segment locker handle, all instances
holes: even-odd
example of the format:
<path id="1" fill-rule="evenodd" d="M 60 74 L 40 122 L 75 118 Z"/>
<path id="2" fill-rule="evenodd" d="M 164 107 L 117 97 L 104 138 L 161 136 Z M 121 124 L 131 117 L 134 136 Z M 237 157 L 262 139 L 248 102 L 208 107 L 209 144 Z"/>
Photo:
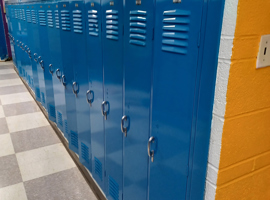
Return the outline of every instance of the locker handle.
<path id="1" fill-rule="evenodd" d="M 61 73 L 59 68 L 58 68 L 55 73 L 56 73 L 57 78 L 60 80 L 61 78 Z"/>
<path id="2" fill-rule="evenodd" d="M 151 162 L 154 162 L 154 150 L 151 151 L 151 144 L 155 142 L 155 138 L 154 137 L 150 137 L 148 143 L 148 155 L 151 159 Z"/>
<path id="3" fill-rule="evenodd" d="M 94 92 L 92 90 L 88 90 L 86 94 L 86 97 L 87 101 L 90 105 L 91 107 L 93 102 L 94 96 Z M 87 98 L 89 97 L 90 94 L 91 96 L 91 98 Z"/>
<path id="4" fill-rule="evenodd" d="M 64 86 L 68 85 L 66 83 L 66 80 L 65 75 L 62 75 L 62 85 Z"/>
<path id="5" fill-rule="evenodd" d="M 106 121 L 107 119 L 107 117 L 108 111 L 105 111 L 105 106 L 109 104 L 108 103 L 107 101 L 103 101 L 101 107 L 102 114 L 105 118 Z"/>
<path id="6" fill-rule="evenodd" d="M 53 75 L 52 64 L 50 64 L 49 67 L 49 71 L 51 74 L 52 75 Z"/>
<path id="7" fill-rule="evenodd" d="M 31 52 L 32 51 L 28 50 L 28 54 L 30 59 L 33 58 L 31 56 Z"/>
<path id="8" fill-rule="evenodd" d="M 38 59 L 36 57 L 38 56 L 36 55 L 38 54 L 34 53 L 34 59 L 37 63 Z"/>
<path id="9" fill-rule="evenodd" d="M 73 82 L 72 87 L 73 93 L 77 96 L 79 90 L 79 86 L 77 82 Z M 75 87 L 76 87 L 76 88 L 75 89 Z"/>
<path id="10" fill-rule="evenodd" d="M 40 60 L 39 63 L 42 69 L 44 70 L 44 61 L 39 59 L 41 59 L 41 56 L 39 56 L 38 59 Z"/>
<path id="11" fill-rule="evenodd" d="M 121 130 L 123 134 L 124 132 L 126 138 L 127 136 L 127 131 L 128 131 L 127 127 L 124 127 L 124 122 L 127 121 L 128 117 L 125 115 L 124 115 L 121 120 Z"/>

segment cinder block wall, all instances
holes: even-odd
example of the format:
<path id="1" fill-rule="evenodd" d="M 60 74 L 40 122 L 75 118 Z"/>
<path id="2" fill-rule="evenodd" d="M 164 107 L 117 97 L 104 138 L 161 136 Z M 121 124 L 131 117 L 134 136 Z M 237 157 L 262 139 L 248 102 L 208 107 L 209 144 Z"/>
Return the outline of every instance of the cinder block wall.
<path id="1" fill-rule="evenodd" d="M 210 200 L 214 199 L 219 200 L 232 200 L 251 199 L 266 200 L 270 199 L 270 66 L 262 69 L 256 69 L 256 59 L 259 49 L 260 40 L 262 35 L 270 34 L 270 0 L 226 0 L 225 5 L 224 16 L 221 40 L 214 106 L 211 137 L 209 154 L 208 173 L 207 177 L 205 199 Z"/>

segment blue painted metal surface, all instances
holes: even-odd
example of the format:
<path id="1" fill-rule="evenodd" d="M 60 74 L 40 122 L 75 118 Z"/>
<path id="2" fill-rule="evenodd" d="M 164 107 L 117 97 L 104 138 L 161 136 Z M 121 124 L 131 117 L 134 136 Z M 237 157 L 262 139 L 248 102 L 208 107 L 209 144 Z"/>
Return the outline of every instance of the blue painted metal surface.
<path id="1" fill-rule="evenodd" d="M 112 2 L 109 0 L 102 0 L 102 32 L 104 77 L 104 102 L 102 107 L 105 120 L 105 153 L 106 157 L 105 164 L 106 175 L 105 179 L 107 183 L 105 192 L 109 200 L 114 199 L 122 199 L 123 177 L 123 165 L 122 161 L 123 157 L 123 135 L 120 128 L 120 120 L 123 114 L 123 97 L 122 93 L 123 89 L 123 20 L 124 17 L 123 12 L 123 1 L 117 0 Z"/>
<path id="2" fill-rule="evenodd" d="M 151 135 L 155 139 L 151 143 L 151 149 L 155 152 L 151 154 L 153 159 L 150 163 L 149 186 L 149 199 L 185 199 L 187 186 L 186 188 L 188 173 L 189 150 L 193 113 L 196 77 L 198 60 L 198 42 L 201 26 L 202 11 L 203 1 L 186 1 L 176 4 L 169 0 L 157 0 L 156 5 L 154 62 L 153 65 L 153 95 Z"/>
<path id="3" fill-rule="evenodd" d="M 39 21 L 39 37 L 41 38 L 40 43 L 40 52 L 39 63 L 41 68 L 40 70 L 40 74 L 43 79 L 43 76 L 44 76 L 45 90 L 45 99 L 44 104 L 45 102 L 45 107 L 47 110 L 49 118 L 51 121 L 56 122 L 56 114 L 54 100 L 53 83 L 51 74 L 49 70 L 49 65 L 51 64 L 51 60 L 48 34 L 49 24 L 48 20 L 51 16 L 50 15 L 52 12 L 50 8 L 48 8 L 49 4 L 41 4 L 39 7 L 38 11 Z M 42 98 L 43 100 L 43 95 L 41 92 Z M 43 75 L 42 77 L 42 71 L 44 75 Z"/>
<path id="4" fill-rule="evenodd" d="M 76 99 L 76 106 L 77 128 L 78 139 L 79 140 L 75 141 L 79 149 L 79 158 L 81 163 L 90 171 L 92 171 L 91 158 L 91 144 L 90 119 L 90 109 L 86 99 L 86 93 L 89 89 L 88 78 L 88 66 L 86 60 L 86 34 L 88 30 L 86 27 L 86 23 L 85 8 L 84 1 L 72 1 L 70 4 L 71 31 L 71 46 L 77 51 L 72 51 L 73 55 L 72 61 L 74 74 L 73 82 L 72 87 L 74 95 Z"/>
<path id="5" fill-rule="evenodd" d="M 67 122 L 65 122 L 65 129 L 68 136 L 69 146 L 71 150 L 78 154 L 78 134 L 77 129 L 76 106 L 76 100 L 74 95 L 72 91 L 72 86 L 74 79 L 74 73 L 72 64 L 73 54 L 71 43 L 71 20 L 72 14 L 70 14 L 70 6 L 69 2 L 63 1 L 65 2 L 59 2 L 58 5 L 60 21 L 60 35 L 61 41 L 62 63 L 63 68 L 62 83 L 65 90 L 66 110 L 67 118 Z"/>
<path id="6" fill-rule="evenodd" d="M 19 12 L 18 5 L 15 5 L 14 8 L 14 25 L 15 41 L 15 52 L 17 56 L 16 57 L 16 65 L 20 75 L 21 77 L 23 73 L 22 71 L 21 58 L 20 44 L 21 36 L 20 31 L 19 20 L 18 22 Z"/>
<path id="7" fill-rule="evenodd" d="M 102 20 L 101 7 L 100 0 L 94 0 L 86 4 L 86 16 L 88 17 L 87 28 L 88 29 L 87 36 L 87 63 L 89 71 L 88 75 L 89 79 L 89 90 L 87 96 L 90 105 L 90 119 L 91 135 L 92 157 L 92 167 L 93 171 L 92 174 L 94 178 L 99 185 L 104 191 L 105 187 L 104 181 L 105 157 L 105 146 L 104 123 L 103 117 L 101 114 L 100 107 L 102 103 L 104 98 L 103 87 L 103 79 L 102 48 L 102 39 L 101 24 Z"/>
<path id="8" fill-rule="evenodd" d="M 54 96 L 56 113 L 56 119 L 57 125 L 59 128 L 64 134 L 66 138 L 68 138 L 68 134 L 65 130 L 65 123 L 67 123 L 66 111 L 65 90 L 65 89 L 62 84 L 61 79 L 63 71 L 62 59 L 61 46 L 60 29 L 59 18 L 58 3 L 53 3 L 50 5 L 51 15 L 51 20 L 49 20 L 49 14 L 48 17 L 48 26 L 49 50 L 51 59 L 51 63 L 49 65 L 49 70 L 52 76 Z"/>
<path id="9" fill-rule="evenodd" d="M 13 25 L 13 6 L 11 5 L 7 5 L 6 7 L 6 11 L 7 23 L 9 32 L 9 36 L 11 48 L 11 52 L 13 61 L 13 63 L 16 67 L 16 56 L 14 48 L 14 41 L 15 43 L 13 28 L 14 30 Z"/>
<path id="10" fill-rule="evenodd" d="M 124 106 L 124 113 L 127 118 L 123 120 L 123 131 L 126 136 L 124 139 L 124 152 L 123 156 L 124 176 L 124 184 L 123 199 L 147 199 L 148 175 L 148 166 L 146 150 L 146 146 L 150 133 L 150 126 L 151 88 L 152 59 L 153 43 L 154 15 L 154 0 L 151 1 L 142 1 L 141 5 L 136 5 L 136 1 L 126 1 L 124 9 L 125 11 L 125 19 L 124 23 L 125 28 L 124 45 Z"/>

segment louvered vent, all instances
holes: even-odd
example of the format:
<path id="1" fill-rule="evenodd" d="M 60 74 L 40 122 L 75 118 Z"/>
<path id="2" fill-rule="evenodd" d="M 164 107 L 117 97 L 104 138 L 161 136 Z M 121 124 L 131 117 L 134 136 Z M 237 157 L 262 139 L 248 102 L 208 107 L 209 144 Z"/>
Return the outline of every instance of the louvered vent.
<path id="1" fill-rule="evenodd" d="M 38 99 L 40 99 L 40 90 L 37 86 L 35 89 L 35 94 Z"/>
<path id="2" fill-rule="evenodd" d="M 58 110 L 57 113 L 57 119 L 58 123 L 62 128 L 63 126 L 62 112 L 61 114 Z"/>
<path id="3" fill-rule="evenodd" d="M 25 15 L 25 11 L 26 10 L 22 9 L 22 18 L 25 22 L 26 19 Z"/>
<path id="4" fill-rule="evenodd" d="M 98 19 L 98 14 L 97 10 L 89 10 L 88 13 L 88 19 L 89 31 L 89 35 L 96 36 L 100 35 L 99 34 Z"/>
<path id="5" fill-rule="evenodd" d="M 67 120 L 64 120 L 65 128 L 65 132 L 68 136 L 69 132 Z"/>
<path id="6" fill-rule="evenodd" d="M 46 20 L 45 11 L 44 10 L 40 10 L 38 11 L 39 15 L 39 24 L 42 26 L 46 26 Z"/>
<path id="7" fill-rule="evenodd" d="M 58 10 L 55 10 L 55 24 L 56 28 L 60 29 L 58 28 L 60 28 L 59 21 L 59 15 Z"/>
<path id="8" fill-rule="evenodd" d="M 147 13 L 146 11 L 136 10 L 132 10 L 134 11 L 130 11 L 130 43 L 136 45 L 145 46 L 146 44 L 145 39 L 146 41 L 146 31 L 147 19 L 146 17 Z"/>
<path id="9" fill-rule="evenodd" d="M 35 23 L 36 25 L 37 21 L 35 11 L 36 10 L 31 10 L 32 14 L 32 23 Z"/>
<path id="10" fill-rule="evenodd" d="M 81 33 L 83 32 L 83 28 L 82 15 L 82 11 L 80 10 L 74 10 L 73 13 L 73 31 L 76 33 Z"/>
<path id="11" fill-rule="evenodd" d="M 119 186 L 117 182 L 110 176 L 109 177 L 109 193 L 113 199 L 114 200 L 119 200 Z"/>
<path id="12" fill-rule="evenodd" d="M 18 19 L 22 20 L 20 19 L 22 19 L 22 14 L 21 9 L 18 9 Z"/>
<path id="13" fill-rule="evenodd" d="M 61 10 L 61 16 L 62 30 L 66 31 L 70 31 L 70 18 L 69 11 L 67 10 Z"/>
<path id="14" fill-rule="evenodd" d="M 74 147 L 78 148 L 78 134 L 72 131 L 71 132 L 71 143 Z"/>
<path id="15" fill-rule="evenodd" d="M 96 173 L 99 177 L 101 181 L 103 177 L 102 174 L 102 164 L 99 159 L 95 157 L 94 159 L 95 161 L 95 175 Z"/>
<path id="16" fill-rule="evenodd" d="M 17 20 L 18 17 L 18 13 L 16 8 L 15 10 L 15 17 Z"/>
<path id="17" fill-rule="evenodd" d="M 53 21 L 52 10 L 47 10 L 47 21 L 48 27 L 54 28 L 53 27 Z"/>
<path id="18" fill-rule="evenodd" d="M 82 143 L 81 144 L 81 154 L 83 159 L 88 163 L 90 162 L 89 157 L 89 148 L 86 144 Z"/>
<path id="19" fill-rule="evenodd" d="M 41 94 L 41 99 L 44 104 L 46 103 L 45 100 L 45 95 L 42 91 Z"/>
<path id="20" fill-rule="evenodd" d="M 164 11 L 163 16 L 164 14 L 163 25 L 163 31 L 162 50 L 164 51 L 181 54 L 187 54 L 188 40 L 188 35 L 190 19 L 190 13 L 189 11 L 181 10 L 172 10 L 168 11 Z"/>
<path id="21" fill-rule="evenodd" d="M 118 27 L 118 11 L 114 10 L 107 10 L 106 13 L 106 38 L 109 39 L 114 40 L 118 40 L 118 34 L 119 36 Z"/>
<path id="22" fill-rule="evenodd" d="M 26 14 L 27 22 L 30 23 L 31 23 L 31 11 L 30 10 L 26 10 Z"/>
<path id="23" fill-rule="evenodd" d="M 51 117 L 56 118 L 56 113 L 55 106 L 51 105 L 49 105 L 49 113 Z"/>

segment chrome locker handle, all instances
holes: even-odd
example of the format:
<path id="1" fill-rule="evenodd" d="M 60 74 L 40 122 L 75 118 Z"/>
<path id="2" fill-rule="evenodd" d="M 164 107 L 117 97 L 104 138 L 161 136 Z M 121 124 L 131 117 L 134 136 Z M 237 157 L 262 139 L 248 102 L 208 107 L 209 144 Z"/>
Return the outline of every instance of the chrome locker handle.
<path id="1" fill-rule="evenodd" d="M 53 75 L 52 64 L 50 64 L 49 67 L 49 71 L 51 74 L 52 75 Z"/>
<path id="2" fill-rule="evenodd" d="M 56 73 L 57 78 L 60 80 L 61 78 L 61 72 L 59 68 L 58 68 L 55 73 Z"/>
<path id="3" fill-rule="evenodd" d="M 154 137 L 150 137 L 148 143 L 148 150 L 147 148 L 148 152 L 148 155 L 150 159 L 151 157 L 151 162 L 154 162 L 154 150 L 151 151 L 151 144 L 155 142 L 155 138 Z"/>
<path id="4" fill-rule="evenodd" d="M 91 107 L 94 99 L 94 92 L 92 90 L 88 90 L 86 93 L 87 104 L 88 102 L 90 105 Z M 89 95 L 91 95 L 90 97 L 89 99 Z"/>
<path id="5" fill-rule="evenodd" d="M 65 75 L 62 75 L 62 85 L 64 86 L 68 85 L 66 83 L 66 80 Z"/>
<path id="6" fill-rule="evenodd" d="M 108 106 L 108 102 L 107 101 L 103 101 L 101 107 L 102 114 L 105 118 L 105 120 L 107 120 L 107 116 L 108 112 L 107 109 L 105 112 L 105 106 Z"/>
<path id="7" fill-rule="evenodd" d="M 73 93 L 77 96 L 79 90 L 78 86 L 79 87 L 78 83 L 77 82 L 73 82 L 72 87 Z"/>
<path id="8" fill-rule="evenodd" d="M 37 57 L 37 53 L 34 53 L 34 59 L 37 63 L 38 59 L 35 57 Z"/>
<path id="9" fill-rule="evenodd" d="M 127 127 L 124 127 L 124 122 L 127 121 L 128 117 L 125 115 L 124 115 L 121 120 L 121 130 L 123 134 L 124 132 L 125 137 L 127 137 Z"/>

